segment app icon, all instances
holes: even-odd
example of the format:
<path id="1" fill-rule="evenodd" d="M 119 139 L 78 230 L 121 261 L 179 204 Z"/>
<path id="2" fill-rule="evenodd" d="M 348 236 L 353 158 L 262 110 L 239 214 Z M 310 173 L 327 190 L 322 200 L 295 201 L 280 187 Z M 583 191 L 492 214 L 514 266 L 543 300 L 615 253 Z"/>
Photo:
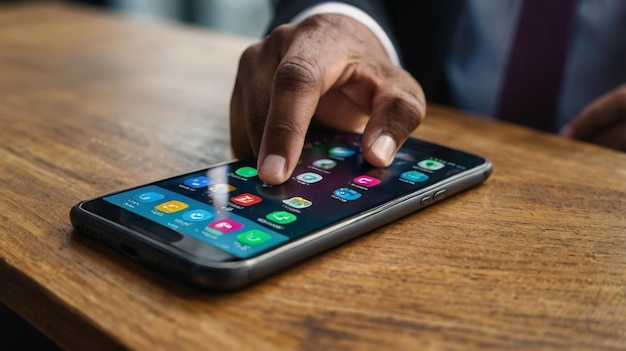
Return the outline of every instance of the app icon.
<path id="1" fill-rule="evenodd" d="M 281 201 L 285 204 L 292 207 L 300 209 L 310 207 L 312 204 L 312 202 L 301 197 L 294 197 Z"/>
<path id="2" fill-rule="evenodd" d="M 185 212 L 182 216 L 183 219 L 187 221 L 196 222 L 208 220 L 209 220 L 214 217 L 211 213 L 205 210 L 199 209 L 195 209 L 197 210 L 193 210 Z"/>
<path id="3" fill-rule="evenodd" d="M 242 228 L 243 226 L 244 225 L 236 221 L 229 219 L 220 219 L 222 220 L 214 221 L 207 226 L 222 233 L 229 233 L 237 230 Z"/>
<path id="4" fill-rule="evenodd" d="M 420 161 L 418 164 L 418 166 L 425 169 L 434 170 L 438 170 L 444 167 L 444 164 L 434 160 L 427 159 Z"/>
<path id="5" fill-rule="evenodd" d="M 427 181 L 429 177 L 425 174 L 418 171 L 412 170 L 413 171 L 408 171 L 401 174 L 401 178 L 414 182 L 422 182 Z"/>
<path id="6" fill-rule="evenodd" d="M 364 175 L 354 178 L 354 183 L 367 187 L 372 187 L 377 185 L 381 183 L 381 180 L 378 179 L 370 176 Z"/>
<path id="7" fill-rule="evenodd" d="M 197 177 L 185 180 L 184 183 L 186 185 L 193 188 L 199 188 L 207 186 L 212 183 L 211 179 L 205 176 L 200 176 L 198 177 Z"/>
<path id="8" fill-rule="evenodd" d="M 245 166 L 245 167 L 238 168 L 235 172 L 238 175 L 247 178 L 253 177 L 258 175 L 258 173 L 256 169 L 252 167 Z"/>
<path id="9" fill-rule="evenodd" d="M 334 195 L 343 199 L 350 201 L 355 200 L 361 197 L 361 193 L 358 192 L 352 189 L 346 188 L 341 188 L 336 190 L 335 189 Z"/>
<path id="10" fill-rule="evenodd" d="M 288 212 L 284 211 L 276 211 L 267 215 L 266 218 L 267 219 L 275 223 L 282 224 L 286 224 L 291 223 L 297 220 L 296 216 Z"/>
<path id="11" fill-rule="evenodd" d="M 323 177 L 316 173 L 308 172 L 299 175 L 295 178 L 303 182 L 308 183 L 314 183 L 319 181 L 323 179 Z"/>
<path id="12" fill-rule="evenodd" d="M 262 201 L 262 198 L 249 193 L 243 193 L 245 194 L 238 195 L 231 198 L 232 202 L 242 206 L 248 206 L 256 204 Z"/>
<path id="13" fill-rule="evenodd" d="M 229 184 L 223 183 L 219 183 L 211 186 L 209 188 L 210 191 L 217 194 L 225 194 L 229 192 L 233 191 L 237 188 Z"/>
<path id="14" fill-rule="evenodd" d="M 140 202 L 144 203 L 148 203 L 158 201 L 163 199 L 164 195 L 159 193 L 153 192 L 145 192 L 140 194 L 133 196 L 133 199 Z"/>
<path id="15" fill-rule="evenodd" d="M 253 246 L 260 245 L 272 239 L 271 235 L 259 230 L 254 229 L 241 234 L 236 237 L 237 241 L 247 245 Z"/>
<path id="16" fill-rule="evenodd" d="M 329 150 L 329 154 L 339 157 L 349 157 L 355 154 L 357 152 L 354 150 L 349 148 L 343 147 L 334 147 Z"/>
<path id="17" fill-rule="evenodd" d="M 166 213 L 174 213 L 185 209 L 188 208 L 188 204 L 179 201 L 173 200 L 161 204 L 154 207 L 156 209 Z"/>
<path id="18" fill-rule="evenodd" d="M 318 168 L 328 170 L 334 168 L 337 164 L 338 163 L 334 161 L 329 159 L 321 159 L 313 162 L 313 166 Z"/>

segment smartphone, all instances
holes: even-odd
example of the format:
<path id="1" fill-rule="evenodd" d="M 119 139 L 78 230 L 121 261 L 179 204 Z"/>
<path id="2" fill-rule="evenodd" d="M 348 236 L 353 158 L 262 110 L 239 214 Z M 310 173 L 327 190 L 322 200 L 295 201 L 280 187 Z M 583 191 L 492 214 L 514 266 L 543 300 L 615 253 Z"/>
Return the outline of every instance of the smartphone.
<path id="1" fill-rule="evenodd" d="M 482 157 L 410 137 L 401 148 L 388 168 L 374 168 L 363 159 L 360 134 L 339 133 L 307 140 L 294 174 L 286 183 L 276 186 L 265 185 L 258 179 L 255 160 L 239 160 L 120 191 L 82 202 L 72 208 L 70 216 L 74 227 L 79 232 L 103 242 L 133 259 L 169 276 L 202 288 L 228 290 L 240 288 L 301 261 L 482 182 L 488 178 L 492 170 L 492 162 Z"/>

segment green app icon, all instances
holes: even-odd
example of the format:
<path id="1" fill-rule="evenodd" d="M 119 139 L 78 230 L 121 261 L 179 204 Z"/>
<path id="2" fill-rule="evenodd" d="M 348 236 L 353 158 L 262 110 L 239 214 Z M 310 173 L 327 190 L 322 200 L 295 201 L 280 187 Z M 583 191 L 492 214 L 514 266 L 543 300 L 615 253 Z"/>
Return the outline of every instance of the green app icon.
<path id="1" fill-rule="evenodd" d="M 276 211 L 267 215 L 266 218 L 267 219 L 275 223 L 282 224 L 287 224 L 296 221 L 297 217 L 294 215 L 288 212 L 284 211 Z"/>
<path id="2" fill-rule="evenodd" d="M 243 177 L 248 178 L 252 177 L 257 176 L 258 173 L 256 169 L 252 167 L 245 166 L 245 167 L 238 168 L 235 172 L 238 175 Z"/>
<path id="3" fill-rule="evenodd" d="M 237 241 L 247 245 L 253 246 L 260 245 L 272 239 L 271 235 L 259 230 L 254 229 L 241 234 L 236 237 Z"/>
<path id="4" fill-rule="evenodd" d="M 418 164 L 418 166 L 425 169 L 434 170 L 438 170 L 444 167 L 444 164 L 440 162 L 434 160 L 428 159 L 427 159 L 420 161 Z"/>

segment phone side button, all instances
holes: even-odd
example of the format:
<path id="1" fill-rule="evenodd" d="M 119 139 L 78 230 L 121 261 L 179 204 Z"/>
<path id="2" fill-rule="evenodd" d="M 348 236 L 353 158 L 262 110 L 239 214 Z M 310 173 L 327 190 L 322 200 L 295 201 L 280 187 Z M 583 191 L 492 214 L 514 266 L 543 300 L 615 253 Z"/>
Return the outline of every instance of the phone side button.
<path id="1" fill-rule="evenodd" d="M 432 200 L 431 196 L 424 196 L 421 200 L 420 202 L 420 206 L 424 206 L 428 205 L 431 201 Z"/>
<path id="2" fill-rule="evenodd" d="M 436 201 L 440 200 L 444 198 L 446 193 L 446 189 L 444 189 L 436 192 L 433 197 L 433 200 Z"/>

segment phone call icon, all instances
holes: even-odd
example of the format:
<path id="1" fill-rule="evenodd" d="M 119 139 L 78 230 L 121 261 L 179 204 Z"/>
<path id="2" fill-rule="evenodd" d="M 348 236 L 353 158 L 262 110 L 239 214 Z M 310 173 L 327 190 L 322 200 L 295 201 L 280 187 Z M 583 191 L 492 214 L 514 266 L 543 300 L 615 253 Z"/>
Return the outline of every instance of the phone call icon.
<path id="1" fill-rule="evenodd" d="M 264 243 L 272 239 L 271 235 L 259 230 L 254 229 L 247 232 L 241 234 L 236 237 L 237 241 L 238 241 L 244 244 L 252 246 L 256 246 Z"/>
<path id="2" fill-rule="evenodd" d="M 291 223 L 297 220 L 296 216 L 288 212 L 284 211 L 276 211 L 267 215 L 266 218 L 267 219 L 275 223 L 280 224 L 286 224 Z"/>

